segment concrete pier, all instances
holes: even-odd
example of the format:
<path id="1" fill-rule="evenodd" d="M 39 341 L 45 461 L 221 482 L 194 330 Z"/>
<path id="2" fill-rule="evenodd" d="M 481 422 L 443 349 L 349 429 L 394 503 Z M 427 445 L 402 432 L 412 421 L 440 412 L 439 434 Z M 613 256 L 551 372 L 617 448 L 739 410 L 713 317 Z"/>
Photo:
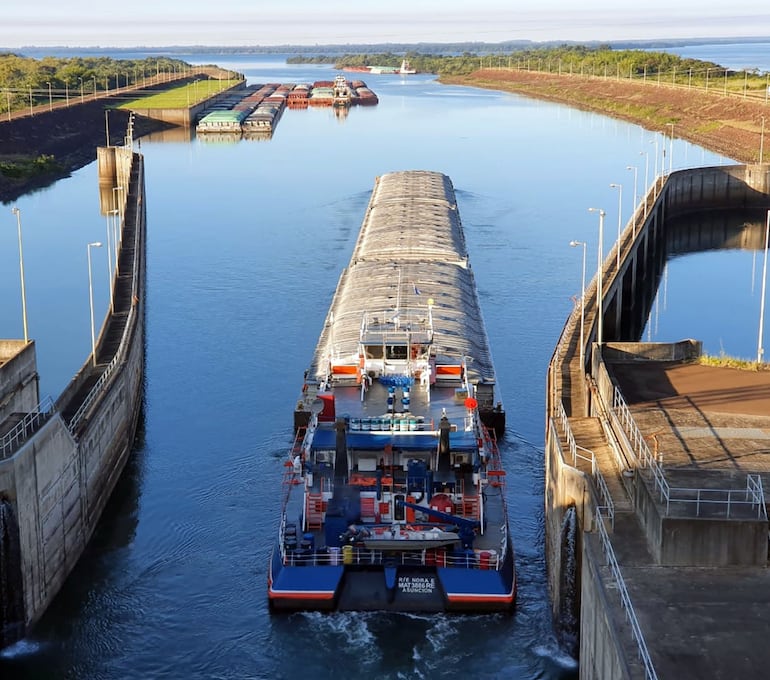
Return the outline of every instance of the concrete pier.
<path id="1" fill-rule="evenodd" d="M 744 244 L 756 247 L 770 201 L 770 167 L 764 165 L 707 168 L 677 172 L 656 181 L 603 263 L 603 304 L 598 306 L 596 278 L 586 292 L 584 363 L 580 364 L 579 307 L 569 317 L 548 368 L 546 425 L 546 547 L 553 612 L 557 619 L 567 601 L 579 594 L 577 625 L 581 678 L 682 678 L 762 676 L 770 664 L 770 651 L 763 642 L 770 622 L 766 493 L 770 479 L 762 433 L 770 426 L 767 404 L 756 394 L 770 395 L 770 372 L 751 373 L 697 365 L 702 346 L 696 340 L 663 344 L 638 342 L 668 253 Z M 573 510 L 581 527 L 573 553 L 576 569 L 565 558 L 562 526 Z M 603 313 L 603 337 L 598 345 L 598 309 Z M 731 214 L 739 211 L 744 218 L 733 221 Z"/>

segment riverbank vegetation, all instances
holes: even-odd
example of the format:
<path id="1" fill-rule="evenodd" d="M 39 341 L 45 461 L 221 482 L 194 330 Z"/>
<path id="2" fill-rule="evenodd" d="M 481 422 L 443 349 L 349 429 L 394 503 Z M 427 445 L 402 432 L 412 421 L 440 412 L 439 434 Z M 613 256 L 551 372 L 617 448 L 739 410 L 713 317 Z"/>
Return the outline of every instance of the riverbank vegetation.
<path id="1" fill-rule="evenodd" d="M 56 103 L 103 94 L 120 87 L 141 86 L 160 81 L 165 77 L 176 77 L 192 68 L 183 61 L 161 56 L 138 60 L 132 59 L 118 60 L 106 57 L 82 57 L 62 58 L 47 57 L 38 60 L 13 53 L 0 53 L 0 117 L 16 110 L 29 109 L 42 104 L 52 105 Z"/>
<path id="2" fill-rule="evenodd" d="M 478 70 L 489 69 L 527 71 L 563 75 L 576 75 L 668 85 L 705 88 L 749 95 L 766 95 L 770 79 L 770 75 L 755 68 L 733 70 L 712 62 L 682 57 L 665 52 L 630 49 L 614 49 L 607 45 L 592 47 L 577 45 L 564 45 L 557 47 L 543 47 L 517 50 L 506 53 L 478 55 L 469 53 L 445 56 L 412 52 L 403 54 L 385 53 L 303 56 L 290 57 L 289 63 L 329 63 L 339 69 L 358 68 L 369 65 L 399 67 L 405 57 L 416 71 L 436 74 L 440 77 L 469 75 Z"/>

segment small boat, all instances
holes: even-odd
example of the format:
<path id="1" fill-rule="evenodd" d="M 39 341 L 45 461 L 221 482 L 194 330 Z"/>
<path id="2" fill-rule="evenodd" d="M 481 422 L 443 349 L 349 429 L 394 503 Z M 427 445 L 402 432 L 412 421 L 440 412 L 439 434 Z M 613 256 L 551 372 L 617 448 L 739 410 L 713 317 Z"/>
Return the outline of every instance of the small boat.
<path id="1" fill-rule="evenodd" d="M 268 572 L 268 598 L 273 610 L 511 611 L 515 600 L 516 578 L 505 496 L 505 476 L 496 442 L 506 424 L 451 180 L 441 173 L 423 171 L 387 173 L 376 182 L 349 266 L 343 271 L 294 411 L 295 438 L 284 464 L 281 512 Z"/>

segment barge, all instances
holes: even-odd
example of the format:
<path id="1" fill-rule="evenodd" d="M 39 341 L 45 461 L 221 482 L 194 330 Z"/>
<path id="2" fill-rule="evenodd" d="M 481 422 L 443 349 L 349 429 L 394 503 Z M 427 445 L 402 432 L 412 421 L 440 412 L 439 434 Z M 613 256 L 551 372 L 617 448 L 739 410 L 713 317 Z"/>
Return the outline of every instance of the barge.
<path id="1" fill-rule="evenodd" d="M 377 179 L 349 265 L 342 274 L 294 411 L 295 438 L 283 468 L 281 512 L 268 572 L 268 597 L 272 610 L 305 610 L 445 612 L 511 611 L 515 601 L 516 578 L 505 496 L 505 476 L 497 445 L 506 423 L 451 180 L 441 173 L 422 171 L 389 173 Z"/>

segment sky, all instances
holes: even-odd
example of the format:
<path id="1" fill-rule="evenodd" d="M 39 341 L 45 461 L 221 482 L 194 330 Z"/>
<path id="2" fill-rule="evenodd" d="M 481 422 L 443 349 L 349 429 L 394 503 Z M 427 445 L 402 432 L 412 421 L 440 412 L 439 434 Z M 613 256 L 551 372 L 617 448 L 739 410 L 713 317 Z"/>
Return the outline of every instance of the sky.
<path id="1" fill-rule="evenodd" d="M 770 37 L 770 3 L 763 0 L 635 0 L 346 0 L 153 0 L 134 0 L 118 3 L 113 0 L 0 0 L 0 48 L 16 48 L 24 46 L 121 47 L 186 45 L 269 46 L 286 44 L 309 45 L 402 42 L 441 42 L 478 41 L 492 43 L 510 40 L 555 41 L 609 41 L 673 38 Z"/>

